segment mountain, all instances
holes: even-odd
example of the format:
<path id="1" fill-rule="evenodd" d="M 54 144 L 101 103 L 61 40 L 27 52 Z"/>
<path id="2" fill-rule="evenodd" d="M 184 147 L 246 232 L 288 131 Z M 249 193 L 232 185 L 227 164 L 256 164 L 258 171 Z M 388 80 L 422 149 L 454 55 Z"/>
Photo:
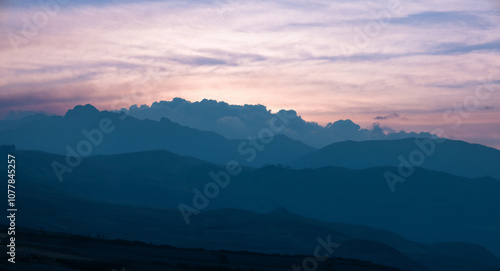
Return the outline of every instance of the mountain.
<path id="1" fill-rule="evenodd" d="M 215 163 L 226 165 L 227 161 L 235 160 L 244 165 L 260 166 L 268 163 L 273 164 L 289 162 L 301 156 L 311 153 L 315 149 L 305 144 L 282 135 L 274 135 L 270 127 L 259 134 L 255 134 L 253 139 L 237 140 L 229 140 L 215 133 L 202 131 L 180 125 L 164 118 L 158 121 L 146 120 L 141 120 L 128 116 L 106 111 L 101 112 L 91 105 L 77 106 L 62 117 L 58 116 L 42 117 L 29 117 L 18 120 L 18 124 L 11 123 L 0 125 L 0 143 L 16 145 L 17 149 L 36 150 L 70 156 L 83 156 L 107 154 L 113 154 L 151 150 L 168 150 L 179 154 L 192 156 Z"/>
<path id="2" fill-rule="evenodd" d="M 500 182 L 490 178 L 471 179 L 419 168 L 405 182 L 397 184 L 397 193 L 392 193 L 388 187 L 383 173 L 398 170 L 393 167 L 381 167 L 357 170 L 335 167 L 299 170 L 281 167 L 269 166 L 258 169 L 243 167 L 229 175 L 227 167 L 213 164 L 190 157 L 184 157 L 165 151 L 153 151 L 105 156 L 95 156 L 86 158 L 70 173 L 65 174 L 63 183 L 59 183 L 52 166 L 54 162 L 65 163 L 66 157 L 41 152 L 25 151 L 16 151 L 19 170 L 18 178 L 22 180 L 20 187 L 36 187 L 41 186 L 56 190 L 65 195 L 122 206 L 146 206 L 158 208 L 178 209 L 181 203 L 196 210 L 187 220 L 194 221 L 206 211 L 227 207 L 264 213 L 275 211 L 274 215 L 279 216 L 288 212 L 275 208 L 283 207 L 296 214 L 322 221 L 364 225 L 389 230 L 420 242 L 442 242 L 455 241 L 476 243 L 484 246 L 495 253 L 500 254 L 499 239 L 500 217 L 492 215 L 499 207 Z M 183 216 L 179 211 L 176 215 L 181 224 L 185 224 Z M 35 192 L 41 196 L 49 194 L 37 188 Z M 225 183 L 223 188 L 219 182 Z"/>
<path id="3" fill-rule="evenodd" d="M 500 180 L 500 168 L 498 164 L 500 160 L 500 150 L 477 144 L 472 144 L 462 141 L 439 139 L 408 138 L 396 140 L 353 141 L 347 141 L 332 144 L 296 160 L 289 164 L 296 168 L 316 168 L 328 166 L 335 166 L 359 169 L 382 166 L 392 166 L 397 167 L 402 165 L 405 169 L 409 166 L 417 166 L 428 169 L 447 172 L 453 174 L 470 178 L 475 178 L 488 176 Z"/>
<path id="4" fill-rule="evenodd" d="M 27 123 L 37 121 L 41 121 L 45 119 L 49 118 L 49 115 L 42 113 L 31 114 L 27 114 L 25 117 L 21 112 L 19 113 L 23 116 L 19 118 L 15 118 L 11 119 L 7 118 L 4 120 L 0 120 L 0 131 L 7 130 L 15 129 Z"/>
<path id="5" fill-rule="evenodd" d="M 426 244 L 410 241 L 394 233 L 369 227 L 338 223 L 327 223 L 302 217 L 279 209 L 266 214 L 228 208 L 203 212 L 194 218 L 191 225 L 187 227 L 176 209 L 116 205 L 69 196 L 54 189 L 36 184 L 22 187 L 19 191 L 19 208 L 23 208 L 24 216 L 18 221 L 18 227 L 25 227 L 38 230 L 43 233 L 52 231 L 111 239 L 122 239 L 152 243 L 159 245 L 165 244 L 181 248 L 256 252 L 272 254 L 303 255 L 311 255 L 320 244 L 326 244 L 333 250 L 328 258 L 334 259 L 338 257 L 361 260 L 407 270 L 423 271 L 432 270 L 448 271 L 475 270 L 500 267 L 500 260 L 481 246 L 463 243 L 448 243 Z M 75 248 L 75 242 L 59 242 L 49 239 L 48 243 L 37 247 L 51 252 L 60 246 L 59 253 L 70 254 Z M 85 255 L 80 248 L 78 257 L 93 258 L 96 253 L 87 250 Z M 33 242 L 24 235 L 21 241 L 28 241 L 31 246 Z M 45 251 L 42 255 L 53 254 Z M 197 253 L 190 253 L 192 258 Z M 300 259 L 293 264 L 300 264 Z M 132 248 L 122 248 L 128 251 Z"/>

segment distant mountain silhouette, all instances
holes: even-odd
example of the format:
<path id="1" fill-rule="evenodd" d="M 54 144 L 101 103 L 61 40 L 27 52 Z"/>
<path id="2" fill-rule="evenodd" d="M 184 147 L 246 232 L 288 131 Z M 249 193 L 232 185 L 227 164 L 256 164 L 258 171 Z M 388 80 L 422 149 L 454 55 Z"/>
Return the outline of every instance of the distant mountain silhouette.
<path id="1" fill-rule="evenodd" d="M 71 118 L 74 120 L 80 119 L 82 120 L 86 118 L 98 116 L 100 112 L 99 110 L 90 104 L 85 104 L 87 105 L 78 105 L 71 109 L 66 112 L 65 117 Z"/>
<path id="2" fill-rule="evenodd" d="M 426 242 L 447 241 L 451 240 L 481 244 L 496 253 L 500 253 L 499 239 L 500 217 L 491 214 L 499 209 L 500 182 L 490 178 L 469 179 L 435 171 L 419 168 L 403 183 L 397 183 L 397 193 L 391 193 L 383 176 L 387 170 L 398 171 L 393 167 L 382 167 L 357 170 L 334 167 L 300 170 L 268 166 L 259 169 L 245 168 L 237 175 L 232 177 L 226 188 L 221 188 L 217 196 L 212 199 L 203 211 L 229 207 L 266 213 L 274 210 L 276 216 L 288 216 L 288 211 L 276 208 L 283 207 L 290 212 L 324 221 L 366 225 L 393 231 L 415 240 Z M 224 171 L 226 167 L 213 164 L 189 157 L 182 157 L 166 151 L 154 151 L 106 156 L 87 157 L 72 173 L 64 175 L 64 181 L 59 183 L 51 166 L 54 161 L 64 163 L 65 157 L 41 152 L 17 151 L 19 158 L 19 167 L 23 169 L 18 176 L 27 187 L 45 186 L 59 191 L 64 194 L 92 200 L 125 206 L 153 206 L 157 208 L 177 208 L 180 202 L 193 206 L 194 188 L 203 191 L 206 184 L 215 181 L 209 174 Z M 35 190 L 42 198 L 47 193 Z M 180 211 L 176 217 L 183 223 Z M 198 215 L 192 215 L 190 219 L 197 219 Z"/>
<path id="3" fill-rule="evenodd" d="M 321 149 L 313 153 L 300 158 L 290 164 L 292 166 L 296 168 L 316 168 L 328 166 L 335 166 L 359 169 L 382 166 L 393 166 L 398 167 L 401 163 L 400 156 L 407 162 L 402 164 L 405 166 L 415 161 L 419 162 L 418 154 L 413 156 L 412 153 L 418 153 L 423 154 L 424 159 L 423 163 L 418 166 L 428 169 L 442 171 L 461 176 L 471 178 L 475 178 L 487 176 L 500 180 L 500 150 L 477 144 L 472 144 L 462 141 L 439 139 L 442 143 L 435 143 L 434 151 L 429 155 L 419 147 L 419 144 L 426 143 L 425 150 L 431 150 L 430 139 L 426 139 L 406 138 L 408 139 L 390 140 L 359 141 L 361 142 L 350 141 L 335 143 Z"/>
<path id="4" fill-rule="evenodd" d="M 259 145 L 256 147 L 247 140 L 229 140 L 213 132 L 206 132 L 183 126 L 164 118 L 159 121 L 145 120 L 139 120 L 132 117 L 122 118 L 120 114 L 106 111 L 101 112 L 91 105 L 77 106 L 62 117 L 56 116 L 40 118 L 21 119 L 13 122 L 3 121 L 0 127 L 5 127 L 0 132 L 0 143 L 5 144 L 15 144 L 18 149 L 31 150 L 37 150 L 64 155 L 69 154 L 73 156 L 86 153 L 90 146 L 89 155 L 112 154 L 162 149 L 171 151 L 179 154 L 192 156 L 215 163 L 224 164 L 231 160 L 237 160 L 240 164 L 259 166 L 268 163 L 285 163 L 312 152 L 313 148 L 303 143 L 289 138 L 283 135 L 277 135 L 272 139 L 256 140 Z M 102 131 L 101 127 L 103 123 L 108 132 Z M 73 150 L 68 152 L 67 146 Z"/>
<path id="5" fill-rule="evenodd" d="M 41 121 L 49 118 L 49 115 L 42 113 L 39 113 L 35 114 L 29 114 L 25 116 L 23 115 L 25 114 L 21 114 L 22 117 L 18 118 L 2 120 L 0 120 L 0 131 L 14 129 L 28 123 L 36 121 Z"/>

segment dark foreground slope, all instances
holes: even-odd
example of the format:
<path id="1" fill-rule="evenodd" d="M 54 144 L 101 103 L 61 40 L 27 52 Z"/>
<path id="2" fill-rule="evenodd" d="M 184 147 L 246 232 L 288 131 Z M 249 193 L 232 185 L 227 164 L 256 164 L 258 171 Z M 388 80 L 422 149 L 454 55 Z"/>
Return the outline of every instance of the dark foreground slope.
<path id="1" fill-rule="evenodd" d="M 19 233 L 17 260 L 15 264 L 0 263 L 0 270 L 15 270 L 22 271 L 29 270 L 74 271 L 78 270 L 101 271 L 210 271 L 240 271 L 249 270 L 275 271 L 292 270 L 293 265 L 301 266 L 304 259 L 311 256 L 305 255 L 285 256 L 245 252 L 205 250 L 201 249 L 187 249 L 177 248 L 165 245 L 157 245 L 121 240 L 110 240 L 93 237 L 22 229 Z M 355 271 L 400 271 L 401 269 L 393 268 L 364 261 L 337 257 L 332 257 L 318 264 L 318 270 Z"/>

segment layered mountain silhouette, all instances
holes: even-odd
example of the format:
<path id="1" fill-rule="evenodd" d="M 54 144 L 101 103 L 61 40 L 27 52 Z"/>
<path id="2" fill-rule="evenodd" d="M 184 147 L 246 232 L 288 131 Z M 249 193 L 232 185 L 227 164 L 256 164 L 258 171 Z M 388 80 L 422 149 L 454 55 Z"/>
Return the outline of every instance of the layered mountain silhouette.
<path id="1" fill-rule="evenodd" d="M 113 131 L 109 133 L 103 133 L 102 141 L 96 145 L 92 143 L 90 155 L 113 154 L 163 149 L 179 154 L 193 156 L 213 163 L 224 164 L 234 159 L 243 165 L 260 166 L 267 164 L 286 164 L 296 168 L 336 166 L 358 169 L 380 166 L 417 166 L 472 178 L 487 176 L 500 179 L 500 169 L 496 166 L 500 158 L 500 150 L 476 144 L 446 139 L 432 140 L 433 147 L 428 145 L 431 138 L 410 138 L 391 140 L 346 141 L 332 144 L 317 150 L 303 143 L 278 133 L 271 133 L 275 137 L 259 139 L 259 132 L 238 140 L 231 140 L 212 132 L 202 131 L 177 124 L 163 117 L 159 121 L 147 120 L 140 120 L 130 116 L 108 111 L 101 112 L 91 105 L 85 105 L 69 110 L 64 117 L 36 115 L 12 121 L 0 121 L 0 141 L 4 144 L 15 144 L 18 149 L 37 150 L 58 154 L 80 155 L 77 151 L 78 144 L 83 141 L 93 141 L 88 138 L 100 139 L 93 132 L 100 127 L 100 121 L 107 119 Z M 283 112 L 287 119 L 295 119 L 296 115 Z M 412 163 L 415 159 L 419 163 Z"/>
<path id="2" fill-rule="evenodd" d="M 220 189 L 218 194 L 202 211 L 229 207 L 266 213 L 281 207 L 303 216 L 329 222 L 341 222 L 364 225 L 391 230 L 412 239 L 426 242 L 457 241 L 477 243 L 485 246 L 496 253 L 500 252 L 497 241 L 500 237 L 500 217 L 492 215 L 492 210 L 500 207 L 497 197 L 500 192 L 500 182 L 490 178 L 469 179 L 435 171 L 419 168 L 404 183 L 398 184 L 398 193 L 392 193 L 388 188 L 384 175 L 385 171 L 398 168 L 382 167 L 359 170 L 335 167 L 300 170 L 271 166 L 258 169 L 244 167 L 238 175 L 232 176 L 226 187 Z M 195 188 L 202 192 L 207 183 L 215 183 L 211 173 L 217 174 L 225 170 L 225 166 L 220 166 L 190 157 L 184 157 L 165 151 L 154 151 L 106 156 L 95 156 L 87 158 L 72 172 L 65 175 L 62 183 L 58 182 L 52 167 L 54 161 L 64 163 L 66 157 L 41 152 L 18 151 L 20 167 L 24 168 L 19 177 L 29 186 L 42 186 L 57 190 L 64 194 L 92 200 L 125 206 L 149 206 L 159 208 L 177 208 L 182 203 L 194 207 Z M 184 223 L 183 217 L 179 211 L 176 219 Z M 192 215 L 189 219 L 196 219 L 197 215 Z"/>
<path id="3" fill-rule="evenodd" d="M 432 134 L 424 132 L 419 133 L 394 130 L 376 123 L 367 128 L 363 128 L 349 119 L 334 121 L 322 126 L 315 122 L 310 122 L 305 120 L 293 110 L 284 110 L 274 113 L 263 105 L 233 105 L 220 101 L 205 99 L 199 102 L 191 102 L 181 98 L 175 98 L 171 101 L 163 101 L 155 102 L 149 106 L 145 105 L 134 105 L 127 109 L 115 110 L 116 113 L 124 113 L 138 119 L 160 121 L 163 117 L 178 124 L 203 131 L 211 131 L 230 139 L 245 139 L 249 136 L 257 135 L 263 129 L 268 128 L 273 119 L 281 115 L 289 116 L 289 122 L 284 130 L 277 132 L 291 138 L 305 143 L 315 148 L 322 148 L 332 143 L 350 140 L 360 141 L 365 140 L 389 140 L 413 137 L 420 138 L 430 138 Z M 39 118 L 44 117 L 44 113 L 39 113 L 26 111 L 12 112 L 7 116 L 8 122 L 0 121 L 0 130 L 24 121 L 28 118 L 35 116 Z"/>
<path id="4" fill-rule="evenodd" d="M 201 248 L 213 250 L 249 251 L 271 254 L 275 253 L 293 255 L 310 255 L 318 245 L 318 238 L 329 243 L 337 243 L 331 256 L 361 260 L 408 270 L 475 270 L 500 267 L 500 260 L 482 246 L 465 243 L 431 243 L 427 244 L 411 241 L 395 233 L 370 227 L 341 223 L 328 223 L 298 216 L 282 208 L 278 208 L 268 213 L 263 213 L 227 208 L 202 212 L 199 216 L 193 217 L 191 225 L 186 226 L 178 211 L 170 208 L 149 207 L 142 205 L 133 207 L 121 204 L 112 204 L 104 200 L 100 201 L 88 199 L 89 193 L 67 193 L 40 183 L 29 181 L 19 188 L 19 208 L 23 208 L 24 216 L 20 222 L 21 226 L 43 231 L 56 231 L 73 234 L 96 236 L 107 239 L 123 239 L 164 244 L 185 248 Z"/>
<path id="5" fill-rule="evenodd" d="M 31 118 L 14 121 L 3 121 L 0 125 L 0 143 L 16 145 L 17 149 L 38 150 L 58 154 L 75 156 L 80 154 L 77 145 L 84 141 L 90 142 L 91 150 L 89 155 L 112 154 L 162 149 L 185 155 L 189 155 L 215 163 L 224 164 L 232 160 L 236 160 L 242 164 L 247 165 L 261 166 L 267 163 L 288 162 L 314 151 L 312 147 L 282 135 L 269 137 L 269 133 L 265 134 L 262 139 L 258 134 L 252 135 L 251 139 L 231 140 L 212 132 L 206 132 L 180 125 L 164 118 L 158 121 L 148 120 L 141 120 L 116 113 L 105 111 L 101 112 L 91 105 L 77 106 L 68 111 L 64 117 L 56 116 L 41 118 Z M 100 127 L 103 120 L 110 131 L 108 133 L 101 131 Z M 84 143 L 81 147 L 83 154 L 87 154 L 88 147 Z M 96 134 L 102 134 L 102 139 Z"/>
<path id="6" fill-rule="evenodd" d="M 353 141 L 337 142 L 318 150 L 294 138 L 302 138 L 294 132 L 297 116 L 289 111 L 264 115 L 258 129 L 250 129 L 252 135 L 237 139 L 231 139 L 199 127 L 187 127 L 163 117 L 156 120 L 140 119 L 118 112 L 100 111 L 91 105 L 77 106 L 62 116 L 35 115 L 13 120 L 0 121 L 0 144 L 16 145 L 16 188 L 18 207 L 24 214 L 17 221 L 20 226 L 32 229 L 152 242 L 186 248 L 311 255 L 317 245 L 317 237 L 330 238 L 341 245 L 335 248 L 335 256 L 344 264 L 348 258 L 354 261 L 346 271 L 362 261 L 407 270 L 493 270 L 500 267 L 500 217 L 495 214 L 500 207 L 500 191 L 499 150 L 461 141 L 426 137 L 391 140 Z M 341 125 L 357 127 L 345 121 Z"/>

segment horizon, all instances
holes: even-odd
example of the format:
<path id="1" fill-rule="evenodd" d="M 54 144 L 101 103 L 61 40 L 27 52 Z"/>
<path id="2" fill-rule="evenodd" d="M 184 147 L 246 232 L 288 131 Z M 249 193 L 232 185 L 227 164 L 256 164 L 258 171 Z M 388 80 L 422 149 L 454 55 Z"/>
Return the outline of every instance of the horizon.
<path id="1" fill-rule="evenodd" d="M 2 120 L 17 120 L 31 115 L 40 114 L 51 116 L 64 116 L 67 112 L 79 106 L 91 105 L 100 111 L 119 112 L 125 110 L 129 110 L 134 107 L 137 109 L 150 108 L 155 104 L 163 102 L 171 103 L 176 99 L 180 99 L 192 104 L 199 104 L 205 101 L 214 101 L 218 103 L 225 103 L 231 106 L 237 106 L 241 107 L 246 106 L 262 106 L 272 114 L 277 114 L 280 110 L 284 110 L 288 111 L 291 110 L 296 112 L 298 117 L 303 119 L 306 123 L 313 123 L 317 124 L 323 128 L 327 127 L 327 125 L 332 124 L 338 121 L 351 121 L 355 124 L 361 124 L 349 118 L 345 119 L 333 120 L 327 123 L 320 123 L 302 118 L 301 113 L 291 108 L 287 109 L 283 108 L 276 110 L 270 109 L 264 104 L 229 104 L 224 101 L 217 101 L 219 100 L 205 98 L 199 101 L 190 101 L 179 97 L 175 97 L 169 101 L 154 101 L 151 105 L 143 104 L 142 105 L 134 104 L 126 108 L 125 107 L 113 109 L 103 109 L 89 103 L 87 104 L 77 104 L 69 108 L 62 113 L 52 113 L 44 111 L 10 111 L 4 116 Z M 411 133 L 409 132 L 420 133 L 429 133 L 433 135 L 437 135 L 432 131 L 440 131 L 442 128 L 445 132 L 447 131 L 440 126 L 433 127 L 433 130 L 427 131 L 420 131 L 416 130 L 412 131 L 400 130 L 396 130 L 389 126 L 385 125 L 381 125 L 380 120 L 386 117 L 376 116 L 370 125 L 360 125 L 362 129 L 367 129 L 369 130 L 374 128 L 374 126 L 379 127 L 387 134 L 400 132 Z M 500 140 L 499 140 L 493 144 L 489 144 L 485 142 L 469 140 L 465 138 L 447 137 L 446 134 L 441 138 L 463 141 L 473 144 L 478 144 L 493 148 L 500 150 Z M 373 140 L 390 140 L 390 138 L 385 139 L 370 139 Z M 184 126 L 187 126 L 182 123 L 178 123 Z M 164 116 L 162 117 L 169 118 Z"/>

